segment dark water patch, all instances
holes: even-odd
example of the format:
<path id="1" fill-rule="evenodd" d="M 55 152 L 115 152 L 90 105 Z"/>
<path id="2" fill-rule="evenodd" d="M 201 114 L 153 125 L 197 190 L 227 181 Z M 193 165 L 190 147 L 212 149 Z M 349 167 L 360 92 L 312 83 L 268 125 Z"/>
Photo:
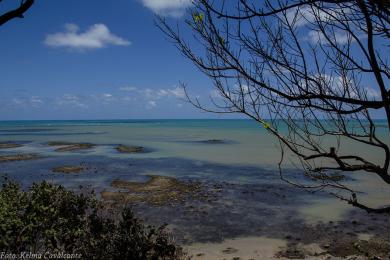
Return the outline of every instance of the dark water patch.
<path id="1" fill-rule="evenodd" d="M 69 133 L 69 132 L 47 133 L 37 132 L 39 133 L 31 132 L 27 132 L 23 133 L 0 133 L 0 136 L 18 136 L 22 135 L 41 136 L 62 136 L 81 135 L 97 135 L 106 134 L 109 132 L 79 132 Z"/>
<path id="2" fill-rule="evenodd" d="M 11 144 L 16 144 L 25 145 L 31 143 L 32 143 L 32 141 L 18 140 L 10 140 L 6 141 L 0 141 L 0 143 Z"/>
<path id="3" fill-rule="evenodd" d="M 237 141 L 222 139 L 205 139 L 203 140 L 184 140 L 174 141 L 176 142 L 190 144 L 197 144 L 214 145 L 224 145 L 231 144 L 235 144 L 239 143 Z"/>
<path id="4" fill-rule="evenodd" d="M 146 203 L 135 203 L 131 205 L 138 215 L 145 219 L 147 223 L 157 225 L 168 223 L 177 240 L 181 243 L 186 244 L 197 242 L 216 242 L 241 236 L 264 236 L 284 239 L 288 236 L 292 243 L 310 243 L 314 241 L 329 241 L 336 235 L 345 236 L 347 232 L 352 233 L 347 237 L 356 238 L 357 233 L 373 230 L 379 233 L 382 226 L 373 224 L 374 228 L 367 224 L 369 219 L 361 215 L 361 211 L 355 215 L 349 215 L 350 223 L 337 223 L 337 229 L 334 223 L 319 223 L 315 225 L 308 225 L 302 218 L 297 210 L 310 202 L 311 195 L 279 180 L 279 176 L 276 171 L 257 167 L 241 165 L 227 165 L 176 158 L 110 158 L 102 156 L 70 155 L 45 158 L 35 161 L 25 161 L 3 164 L 1 170 L 2 175 L 6 174 L 11 178 L 21 183 L 24 187 L 28 187 L 34 182 L 46 180 L 76 190 L 81 186 L 89 190 L 95 190 L 97 195 L 104 190 L 111 191 L 110 184 L 115 180 L 138 182 L 146 182 L 151 174 L 174 176 L 178 181 L 198 182 L 208 195 L 203 200 L 191 199 L 178 203 L 167 205 L 157 206 Z M 82 165 L 86 167 L 82 172 L 69 174 L 63 173 L 52 173 L 51 169 L 62 165 Z M 353 219 L 366 224 L 358 225 L 351 223 Z M 321 193 L 316 193 L 316 198 L 326 196 Z M 292 171 L 285 171 L 290 175 L 299 173 Z M 390 220 L 385 226 L 390 225 Z"/>
<path id="5" fill-rule="evenodd" d="M 278 173 L 273 170 L 258 167 L 241 165 L 230 165 L 220 164 L 177 158 L 112 158 L 108 157 L 83 154 L 74 155 L 68 154 L 65 156 L 54 156 L 36 161 L 23 161 L 5 165 L 1 170 L 19 179 L 27 185 L 31 184 L 36 176 L 39 181 L 50 175 L 50 179 L 54 178 L 50 170 L 59 165 L 70 165 L 87 164 L 89 169 L 83 178 L 88 177 L 88 183 L 98 187 L 108 187 L 110 182 L 115 178 L 124 177 L 124 180 L 131 180 L 135 178 L 138 180 L 144 176 L 153 173 L 160 175 L 172 176 L 186 180 L 207 180 L 213 182 L 220 182 L 262 184 L 280 182 Z M 67 181 L 73 180 L 78 177 L 72 175 L 72 178 L 66 178 L 62 180 L 65 186 Z M 287 170 L 286 175 L 295 175 L 296 173 Z M 106 183 L 100 183 L 102 179 Z M 59 174 L 56 178 L 61 178 Z"/>
<path id="6" fill-rule="evenodd" d="M 363 242 L 358 240 L 361 233 L 373 235 L 379 244 L 383 241 L 390 241 L 390 222 L 387 215 L 368 215 L 360 210 L 354 210 L 341 221 L 318 222 L 313 224 L 308 224 L 301 215 L 297 214 L 297 207 L 305 206 L 306 202 L 300 192 L 290 187 L 285 187 L 275 184 L 265 188 L 269 191 L 257 192 L 255 186 L 241 185 L 235 185 L 228 187 L 222 186 L 222 193 L 220 197 L 207 203 L 193 203 L 189 202 L 184 205 L 175 207 L 148 207 L 144 205 L 135 205 L 136 212 L 150 223 L 154 225 L 168 223 L 175 237 L 180 243 L 189 244 L 198 242 L 205 243 L 221 242 L 226 239 L 233 239 L 238 237 L 257 236 L 287 240 L 287 245 L 290 249 L 303 244 L 308 245 L 316 242 L 322 247 L 329 250 L 333 255 L 342 256 L 349 250 L 354 248 L 353 254 L 359 252 L 355 245 Z M 279 192 L 280 196 L 275 196 L 272 191 L 281 186 L 284 191 Z M 384 249 L 389 248 L 388 244 L 380 248 Z M 372 253 L 382 253 L 387 251 L 377 251 Z"/>
<path id="7" fill-rule="evenodd" d="M 28 185 L 37 180 L 43 180 L 47 177 L 60 183 L 72 187 L 71 182 L 77 181 L 80 176 L 80 181 L 97 188 L 99 193 L 103 188 L 109 188 L 111 182 L 115 179 L 121 179 L 127 181 L 136 181 L 145 180 L 146 176 L 152 174 L 169 176 L 184 180 L 195 181 L 204 181 L 212 183 L 226 182 L 226 183 L 243 185 L 247 184 L 256 185 L 261 189 L 265 185 L 272 185 L 280 183 L 286 184 L 280 180 L 279 174 L 276 170 L 246 165 L 232 165 L 213 163 L 202 161 L 177 158 L 139 158 L 135 157 L 127 158 L 114 158 L 103 156 L 90 155 L 85 153 L 78 152 L 77 154 L 66 153 L 66 155 L 58 152 L 58 156 L 54 156 L 36 161 L 23 161 L 5 164 L 2 168 L 3 172 L 8 173 L 24 183 Z M 70 178 L 59 174 L 55 178 L 51 172 L 51 169 L 60 165 L 78 165 L 80 164 L 88 166 L 88 170 L 78 177 L 77 173 Z M 300 170 L 284 170 L 284 176 L 290 180 L 298 182 L 303 182 L 306 180 Z"/>
<path id="8" fill-rule="evenodd" d="M 0 142 L 0 149 L 5 149 L 16 148 L 23 147 L 26 142 L 14 141 L 2 141 L 4 142 Z"/>
<path id="9" fill-rule="evenodd" d="M 102 156 L 81 156 L 46 157 L 38 162 L 30 161 L 19 162 L 2 168 L 2 172 L 6 173 L 12 178 L 20 182 L 27 188 L 34 182 L 46 180 L 77 190 L 79 186 L 94 190 L 98 195 L 102 190 L 111 191 L 110 184 L 115 180 L 146 182 L 151 173 L 162 175 L 173 176 L 180 181 L 199 183 L 207 195 L 201 200 L 187 200 L 181 203 L 158 207 L 152 206 L 147 203 L 137 203 L 133 204 L 135 211 L 150 224 L 161 224 L 165 222 L 174 227 L 173 232 L 181 243 L 220 241 L 224 239 L 244 235 L 259 235 L 259 230 L 272 230 L 273 225 L 292 221 L 296 215 L 296 209 L 305 199 L 306 193 L 283 183 L 275 181 L 279 178 L 275 172 L 257 167 L 241 166 L 231 166 L 174 158 L 166 158 L 152 159 L 148 158 L 132 159 L 109 158 Z M 83 172 L 70 174 L 62 173 L 52 173 L 51 169 L 60 165 L 82 165 L 86 167 Z M 243 184 L 239 181 L 243 176 L 254 179 L 251 184 Z"/>
<path id="10" fill-rule="evenodd" d="M 23 133 L 30 133 L 43 132 L 56 131 L 60 129 L 52 128 L 18 128 L 16 129 L 0 129 L 0 134 L 3 133 L 18 133 L 22 132 Z"/>
<path id="11" fill-rule="evenodd" d="M 208 189 L 212 189 L 216 185 L 220 191 L 219 195 L 206 201 L 190 201 L 185 204 L 174 207 L 151 207 L 147 205 L 135 205 L 136 212 L 148 221 L 148 223 L 156 224 L 169 223 L 176 238 L 182 243 L 187 244 L 198 242 L 220 242 L 225 239 L 233 238 L 241 236 L 260 236 L 264 235 L 281 238 L 281 234 L 285 232 L 287 227 L 291 230 L 290 224 L 296 221 L 296 226 L 302 226 L 304 221 L 298 217 L 296 210 L 297 207 L 302 205 L 303 193 L 290 186 L 283 184 L 274 184 L 264 185 L 260 191 L 257 185 L 221 184 L 208 183 Z"/>

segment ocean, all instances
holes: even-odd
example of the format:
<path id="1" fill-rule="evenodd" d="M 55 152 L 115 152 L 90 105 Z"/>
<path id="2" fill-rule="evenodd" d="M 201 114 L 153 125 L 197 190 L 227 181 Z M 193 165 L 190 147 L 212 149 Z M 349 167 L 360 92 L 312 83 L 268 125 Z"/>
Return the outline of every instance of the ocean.
<path id="1" fill-rule="evenodd" d="M 261 125 L 249 120 L 68 120 L 66 121 L 0 121 L 0 142 L 13 142 L 23 144 L 20 148 L 0 149 L 0 155 L 33 153 L 39 155 L 40 159 L 0 163 L 0 175 L 16 181 L 26 188 L 33 183 L 45 180 L 63 185 L 72 189 L 77 189 L 81 186 L 93 190 L 99 197 L 100 192 L 113 189 L 110 185 L 113 180 L 136 181 L 146 181 L 150 175 L 169 176 L 180 180 L 201 182 L 208 186 L 221 185 L 225 188 L 215 205 L 202 204 L 198 205 L 208 216 L 200 219 L 183 218 L 189 212 L 183 211 L 188 205 L 173 208 L 165 207 L 156 208 L 145 205 L 135 205 L 135 210 L 153 224 L 169 223 L 181 241 L 186 243 L 211 241 L 240 236 L 254 235 L 254 226 L 267 222 L 270 228 L 263 232 L 278 232 L 294 223 L 298 226 L 307 223 L 342 220 L 355 211 L 352 207 L 324 193 L 311 194 L 291 186 L 280 179 L 277 164 L 281 158 L 277 140 Z M 390 204 L 390 187 L 384 184 L 375 176 L 354 172 L 345 182 L 361 190 L 364 201 L 376 206 Z M 87 142 L 97 145 L 90 149 L 72 152 L 56 152 L 55 147 L 47 146 L 48 142 Z M 295 165 L 296 160 L 292 157 L 287 159 L 284 165 L 284 172 L 287 177 L 300 181 L 302 177 L 302 170 Z M 59 166 L 80 164 L 88 165 L 86 172 L 71 174 L 52 173 L 52 169 Z M 145 147 L 145 153 L 126 154 L 120 153 L 115 149 L 119 144 Z M 389 136 L 384 121 L 378 121 L 378 135 L 382 136 L 389 143 Z M 366 150 L 367 159 L 382 160 L 380 151 Z M 359 146 L 346 142 L 343 149 L 350 152 L 359 151 Z M 278 225 L 279 229 L 272 230 L 272 224 Z"/>

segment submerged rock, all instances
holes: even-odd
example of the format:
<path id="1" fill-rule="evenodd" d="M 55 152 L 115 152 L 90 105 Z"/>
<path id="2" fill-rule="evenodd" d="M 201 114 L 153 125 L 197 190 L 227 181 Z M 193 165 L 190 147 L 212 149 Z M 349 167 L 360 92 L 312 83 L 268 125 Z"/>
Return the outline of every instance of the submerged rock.
<path id="1" fill-rule="evenodd" d="M 117 151 L 121 153 L 140 153 L 145 152 L 145 148 L 140 146 L 130 146 L 119 144 L 116 148 Z"/>
<path id="2" fill-rule="evenodd" d="M 57 141 L 53 141 L 55 142 L 48 142 L 48 145 L 51 146 L 61 146 L 61 147 L 54 150 L 57 152 L 66 152 L 82 150 L 88 149 L 92 148 L 96 146 L 95 144 L 87 143 L 76 143 Z"/>
<path id="3" fill-rule="evenodd" d="M 34 154 L 15 154 L 13 155 L 4 155 L 0 156 L 0 162 L 4 162 L 19 161 L 27 160 L 38 159 L 39 157 L 38 155 Z"/>
<path id="4" fill-rule="evenodd" d="M 0 142 L 0 149 L 15 148 L 21 147 L 24 145 L 20 144 L 11 142 Z"/>
<path id="5" fill-rule="evenodd" d="M 209 140 L 205 140 L 199 141 L 203 143 L 214 144 L 221 144 L 226 143 L 225 140 L 219 139 L 207 139 Z"/>
<path id="6" fill-rule="evenodd" d="M 52 172 L 57 173 L 68 173 L 66 174 L 73 173 L 78 173 L 87 169 L 87 167 L 82 165 L 77 165 L 79 166 L 62 166 L 56 167 L 52 169 Z"/>
<path id="7" fill-rule="evenodd" d="M 52 146 L 60 146 L 71 145 L 75 144 L 75 143 L 60 141 L 50 141 L 52 142 L 48 142 L 47 145 Z"/>
<path id="8" fill-rule="evenodd" d="M 147 182 L 131 182 L 120 180 L 115 180 L 111 183 L 111 187 L 128 190 L 126 191 L 103 191 L 101 195 L 104 200 L 109 200 L 122 203 L 135 202 L 143 202 L 155 205 L 164 205 L 179 202 L 183 202 L 189 198 L 196 198 L 201 192 L 201 185 L 197 183 L 189 183 L 183 182 L 171 177 L 152 175 Z"/>

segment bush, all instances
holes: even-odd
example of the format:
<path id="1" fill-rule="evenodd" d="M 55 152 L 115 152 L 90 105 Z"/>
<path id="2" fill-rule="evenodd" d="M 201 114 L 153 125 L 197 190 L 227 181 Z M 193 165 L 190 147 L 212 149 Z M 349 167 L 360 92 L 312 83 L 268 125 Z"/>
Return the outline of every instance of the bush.
<path id="1" fill-rule="evenodd" d="M 60 186 L 47 183 L 34 184 L 29 191 L 22 191 L 17 183 L 6 182 L 0 191 L 0 252 L 19 254 L 24 251 L 36 254 L 78 254 L 84 259 L 178 259 L 181 255 L 181 248 L 172 243 L 163 226 L 156 228 L 144 225 L 139 219 L 135 218 L 131 210 L 127 208 L 119 210 L 119 218 L 113 218 L 100 202 L 93 197 L 75 193 Z"/>

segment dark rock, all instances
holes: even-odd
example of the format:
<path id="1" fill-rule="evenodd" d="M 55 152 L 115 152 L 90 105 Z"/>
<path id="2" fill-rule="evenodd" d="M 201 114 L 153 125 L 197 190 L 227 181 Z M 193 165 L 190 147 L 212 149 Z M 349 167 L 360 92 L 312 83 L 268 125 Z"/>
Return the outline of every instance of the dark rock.
<path id="1" fill-rule="evenodd" d="M 140 153 L 145 152 L 145 151 L 144 147 L 138 146 L 132 146 L 122 145 L 118 145 L 116 148 L 117 151 L 121 153 Z"/>

